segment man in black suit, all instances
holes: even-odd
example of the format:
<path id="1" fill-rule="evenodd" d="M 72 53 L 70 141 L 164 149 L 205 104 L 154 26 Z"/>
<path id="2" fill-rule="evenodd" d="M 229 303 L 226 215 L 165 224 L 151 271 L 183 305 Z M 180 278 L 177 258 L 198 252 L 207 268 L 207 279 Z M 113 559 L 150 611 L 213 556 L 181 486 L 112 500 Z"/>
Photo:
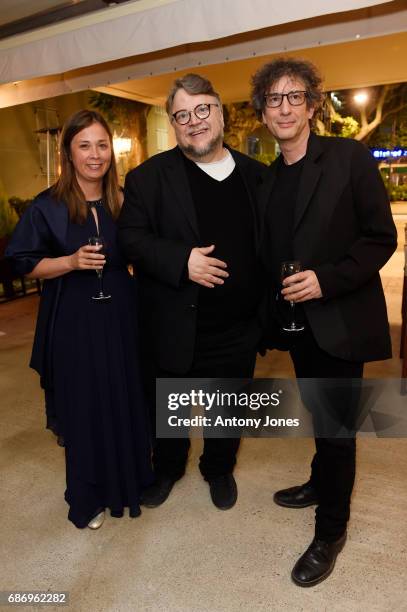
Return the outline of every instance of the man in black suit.
<path id="1" fill-rule="evenodd" d="M 125 185 L 125 199 L 119 222 L 119 238 L 124 251 L 135 267 L 139 283 L 140 313 L 143 355 L 147 392 L 153 412 L 155 408 L 155 377 L 251 378 L 253 374 L 260 331 L 256 315 L 261 295 L 260 275 L 258 270 L 259 224 L 255 195 L 264 167 L 258 162 L 223 145 L 223 116 L 221 100 L 209 81 L 196 74 L 189 74 L 175 81 L 168 97 L 166 107 L 178 144 L 174 149 L 154 156 L 129 173 Z M 238 494 L 233 472 L 240 439 L 204 439 L 204 449 L 200 461 L 200 471 L 209 484 L 212 501 L 218 508 L 227 509 L 235 504 Z M 157 481 L 143 496 L 143 504 L 154 507 L 164 502 L 176 481 L 184 474 L 190 443 L 188 438 L 170 439 L 155 440 L 153 459 Z"/>
<path id="2" fill-rule="evenodd" d="M 264 260 L 272 283 L 271 300 L 272 309 L 269 347 L 274 348 L 283 342 L 291 354 L 297 378 L 358 380 L 362 378 L 364 362 L 392 357 L 386 306 L 379 271 L 396 248 L 396 233 L 386 192 L 374 160 L 368 150 L 359 142 L 341 138 L 316 136 L 310 132 L 310 124 L 322 98 L 320 78 L 313 64 L 289 58 L 281 58 L 264 65 L 253 77 L 252 102 L 259 117 L 279 143 L 281 155 L 271 166 L 262 186 L 259 206 L 264 212 Z M 328 438 L 316 433 L 316 453 L 312 462 L 310 479 L 307 483 L 276 492 L 273 500 L 282 507 L 299 508 L 317 504 L 315 536 L 310 546 L 297 562 L 292 572 L 293 581 L 300 586 L 312 586 L 325 579 L 333 569 L 336 557 L 344 545 L 355 473 L 355 436 Z M 351 412 L 356 402 L 350 385 L 337 398 L 328 394 L 323 412 L 340 417 L 340 412 Z M 299 260 L 303 270 L 286 279 L 281 290 L 280 272 L 282 261 Z M 290 301 L 296 303 L 296 318 L 303 331 L 281 332 L 287 326 L 286 313 Z M 313 413 L 315 398 L 303 394 L 304 402 Z M 323 422 L 324 414 L 314 415 L 314 421 Z"/>

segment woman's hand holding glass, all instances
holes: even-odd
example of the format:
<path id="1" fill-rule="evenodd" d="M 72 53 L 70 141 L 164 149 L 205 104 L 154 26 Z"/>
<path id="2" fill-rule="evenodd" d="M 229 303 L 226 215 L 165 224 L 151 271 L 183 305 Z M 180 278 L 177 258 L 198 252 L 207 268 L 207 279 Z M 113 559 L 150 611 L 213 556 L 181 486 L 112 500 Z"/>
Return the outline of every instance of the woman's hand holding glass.
<path id="1" fill-rule="evenodd" d="M 72 270 L 103 270 L 103 266 L 105 265 L 106 261 L 105 255 L 99 252 L 103 249 L 102 245 L 82 245 L 76 252 L 69 256 L 69 260 L 72 268 Z"/>

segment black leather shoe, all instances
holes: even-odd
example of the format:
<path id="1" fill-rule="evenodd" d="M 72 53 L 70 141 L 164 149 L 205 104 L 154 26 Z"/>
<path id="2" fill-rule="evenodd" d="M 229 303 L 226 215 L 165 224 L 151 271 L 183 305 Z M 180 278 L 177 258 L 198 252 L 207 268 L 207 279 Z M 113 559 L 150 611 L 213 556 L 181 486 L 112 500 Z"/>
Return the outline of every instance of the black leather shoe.
<path id="1" fill-rule="evenodd" d="M 235 505 L 237 498 L 237 485 L 232 473 L 219 476 L 208 481 L 209 482 L 211 498 L 215 506 L 221 510 L 225 510 L 229 509 Z"/>
<path id="2" fill-rule="evenodd" d="M 176 481 L 174 478 L 166 476 L 161 476 L 157 478 L 155 483 L 147 488 L 143 491 L 140 497 L 140 504 L 145 506 L 149 508 L 154 508 L 162 504 L 168 497 Z"/>
<path id="3" fill-rule="evenodd" d="M 307 483 L 278 491 L 274 494 L 273 499 L 275 503 L 283 507 L 296 508 L 304 508 L 313 505 L 318 504 L 318 500 L 316 492 L 313 486 L 308 481 Z"/>
<path id="4" fill-rule="evenodd" d="M 346 531 L 339 539 L 333 542 L 328 542 L 314 538 L 310 545 L 303 555 L 299 559 L 292 570 L 291 577 L 295 584 L 302 587 L 308 587 L 313 586 L 323 581 L 330 575 L 334 568 L 337 556 L 344 546 L 346 541 Z"/>

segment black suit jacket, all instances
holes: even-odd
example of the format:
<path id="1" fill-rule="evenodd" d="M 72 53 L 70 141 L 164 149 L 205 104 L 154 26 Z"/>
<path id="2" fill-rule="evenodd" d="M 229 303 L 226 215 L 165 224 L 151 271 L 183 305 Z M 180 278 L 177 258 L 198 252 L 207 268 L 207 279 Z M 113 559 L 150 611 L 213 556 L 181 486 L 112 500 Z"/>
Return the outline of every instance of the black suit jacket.
<path id="1" fill-rule="evenodd" d="M 397 235 L 387 195 L 375 161 L 365 146 L 354 140 L 331 137 L 321 137 L 311 134 L 309 140 L 298 192 L 295 215 L 293 239 L 293 257 L 301 261 L 303 269 L 315 270 L 324 298 L 303 303 L 308 322 L 319 347 L 334 356 L 351 361 L 364 361 L 379 360 L 391 357 L 391 345 L 386 307 L 379 271 L 397 247 Z M 264 214 L 267 206 L 273 206 L 272 190 L 276 175 L 276 162 L 267 170 L 260 194 L 260 207 Z M 263 249 L 265 266 L 269 268 L 267 260 L 267 244 Z M 273 298 L 268 305 L 273 310 Z M 273 286 L 271 294 L 279 289 Z M 273 345 L 273 338 L 268 344 Z"/>
<path id="2" fill-rule="evenodd" d="M 187 280 L 187 263 L 192 248 L 202 245 L 200 239 L 195 209 L 191 194 L 182 153 L 176 146 L 171 150 L 154 156 L 129 173 L 126 178 L 124 203 L 118 222 L 119 242 L 128 259 L 134 264 L 139 283 L 140 319 L 144 350 L 151 351 L 154 360 L 163 369 L 180 374 L 188 371 L 192 364 L 196 331 L 198 284 Z M 260 225 L 255 196 L 262 176 L 264 165 L 236 151 L 230 150 L 245 185 L 253 213 L 255 232 L 255 243 L 258 251 L 260 244 Z"/>

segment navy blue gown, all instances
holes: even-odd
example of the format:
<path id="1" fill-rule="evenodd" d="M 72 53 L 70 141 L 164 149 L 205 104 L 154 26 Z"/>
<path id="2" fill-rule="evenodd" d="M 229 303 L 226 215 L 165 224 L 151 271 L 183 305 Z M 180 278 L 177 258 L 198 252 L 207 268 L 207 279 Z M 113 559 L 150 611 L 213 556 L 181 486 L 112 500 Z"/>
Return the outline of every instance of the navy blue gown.
<path id="1" fill-rule="evenodd" d="M 65 496 L 69 509 L 68 518 L 79 528 L 83 528 L 102 509 L 109 508 L 112 516 L 121 517 L 125 507 L 129 507 L 129 513 L 132 517 L 140 515 L 139 501 L 141 489 L 152 483 L 148 421 L 140 381 L 137 345 L 135 280 L 131 277 L 117 248 L 115 223 L 102 205 L 97 205 L 99 229 L 107 243 L 107 260 L 103 274 L 104 293 L 112 295 L 110 301 L 100 302 L 90 299 L 98 293 L 97 272 L 90 270 L 74 271 L 62 277 L 62 286 L 55 318 L 51 352 L 51 377 L 59 429 L 65 440 L 67 486 Z M 94 217 L 90 212 L 84 225 L 69 223 L 65 252 L 72 253 L 98 233 Z"/>

